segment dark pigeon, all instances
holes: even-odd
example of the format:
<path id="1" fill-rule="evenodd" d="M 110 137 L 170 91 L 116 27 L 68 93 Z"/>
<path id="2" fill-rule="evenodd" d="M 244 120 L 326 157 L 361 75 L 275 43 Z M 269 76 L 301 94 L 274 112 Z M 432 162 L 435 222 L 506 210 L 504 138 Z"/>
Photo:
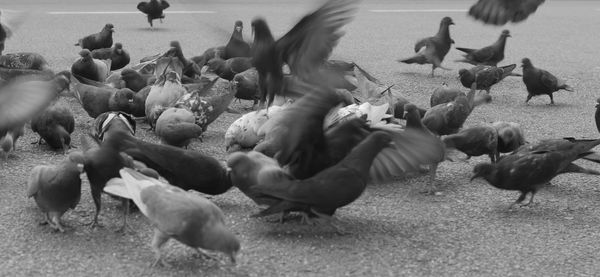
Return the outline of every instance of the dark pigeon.
<path id="1" fill-rule="evenodd" d="M 435 134 L 440 135 L 448 135 L 456 133 L 463 125 L 475 106 L 474 104 L 475 84 L 474 84 L 467 95 L 459 94 L 453 101 L 443 104 L 439 104 L 429 109 L 425 114 L 422 119 L 424 125 Z"/>
<path id="2" fill-rule="evenodd" d="M 512 152 L 520 147 L 526 143 L 524 133 L 522 129 L 519 124 L 512 122 L 497 121 L 491 124 L 496 130 L 498 134 L 498 153 L 508 153 Z"/>
<path id="3" fill-rule="evenodd" d="M 498 146 L 498 134 L 495 128 L 489 125 L 483 125 L 466 128 L 455 134 L 448 135 L 441 138 L 447 149 L 452 148 L 456 149 L 466 154 L 468 158 L 475 156 L 488 155 L 492 163 L 495 163 L 499 157 Z"/>
<path id="4" fill-rule="evenodd" d="M 468 48 L 456 47 L 456 49 L 466 53 L 463 59 L 456 61 L 461 62 L 469 63 L 475 65 L 488 65 L 497 66 L 498 63 L 504 59 L 504 53 L 506 41 L 507 37 L 511 37 L 509 30 L 503 30 L 500 36 L 497 41 L 493 44 L 489 46 L 484 47 L 480 49 L 472 49 Z"/>
<path id="5" fill-rule="evenodd" d="M 537 9 L 546 0 L 478 0 L 469 10 L 468 14 L 474 18 L 488 24 L 500 26 L 510 22 L 516 23 L 524 21 L 530 14 L 534 13 Z"/>
<path id="6" fill-rule="evenodd" d="M 71 144 L 71 134 L 73 133 L 75 126 L 75 120 L 72 112 L 69 106 L 65 102 L 61 102 L 58 98 L 42 112 L 32 119 L 31 124 L 32 130 L 40 135 L 40 139 L 38 143 L 43 139 L 52 149 L 61 149 L 65 154 Z"/>
<path id="7" fill-rule="evenodd" d="M 147 15 L 147 20 L 151 27 L 153 27 L 153 20 L 159 19 L 162 24 L 162 19 L 165 19 L 164 10 L 170 6 L 168 2 L 164 0 L 151 0 L 148 2 L 138 2 L 137 9 Z"/>
<path id="8" fill-rule="evenodd" d="M 84 49 L 79 52 L 80 57 L 72 64 L 71 69 L 71 73 L 82 82 L 85 82 L 85 79 L 88 79 L 92 81 L 101 83 L 105 81 L 108 76 L 110 72 L 110 59 L 106 60 L 101 60 L 93 58 L 90 51 L 86 49 Z M 80 77 L 86 78 L 84 79 L 78 77 Z"/>
<path id="9" fill-rule="evenodd" d="M 225 47 L 225 51 L 223 59 L 229 59 L 237 57 L 251 57 L 251 49 L 249 44 L 244 40 L 243 35 L 243 22 L 239 20 L 235 22 L 234 27 L 231 38 Z"/>
<path id="10" fill-rule="evenodd" d="M 114 27 L 112 23 L 107 23 L 99 33 L 92 34 L 85 37 L 79 40 L 80 41 L 74 45 L 76 46 L 80 46 L 84 49 L 88 49 L 90 51 L 103 48 L 111 48 L 113 43 L 112 35 L 114 31 Z"/>
<path id="11" fill-rule="evenodd" d="M 523 82 L 525 83 L 528 93 L 525 103 L 528 103 L 533 96 L 544 95 L 548 95 L 551 101 L 551 105 L 555 104 L 553 98 L 553 92 L 563 89 L 572 92 L 573 88 L 567 84 L 562 80 L 559 79 L 549 72 L 535 67 L 527 57 L 522 60 L 523 76 Z"/>
<path id="12" fill-rule="evenodd" d="M 252 58 L 248 57 L 236 57 L 225 60 L 217 58 L 212 59 L 207 62 L 208 71 L 216 74 L 220 77 L 227 80 L 232 80 L 236 74 L 241 73 L 253 67 L 252 64 Z"/>
<path id="13" fill-rule="evenodd" d="M 521 76 L 520 74 L 512 73 L 512 71 L 516 68 L 516 64 L 513 64 L 505 66 L 500 67 L 485 65 L 479 65 L 469 69 L 459 69 L 459 78 L 462 85 L 467 88 L 470 88 L 473 82 L 477 82 L 477 90 L 485 90 L 489 94 L 492 86 L 498 83 L 502 80 L 508 76 Z"/>
<path id="14" fill-rule="evenodd" d="M 450 17 L 445 17 L 441 20 L 438 32 L 435 36 L 425 38 L 418 41 L 415 45 L 415 49 L 416 55 L 410 58 L 397 61 L 409 64 L 413 63 L 422 64 L 432 64 L 431 76 L 434 77 L 434 70 L 438 67 L 449 71 L 449 69 L 442 67 L 441 64 L 444 58 L 449 51 L 454 41 L 450 38 L 449 27 L 450 25 L 454 25 L 454 23 Z"/>
<path id="15" fill-rule="evenodd" d="M 531 198 L 524 206 L 532 204 L 535 193 L 541 188 L 548 184 L 553 178 L 560 174 L 567 173 L 583 173 L 587 174 L 600 175 L 598 171 L 583 168 L 573 163 L 574 161 L 592 153 L 591 149 L 600 144 L 600 140 L 550 139 L 552 140 L 543 140 L 536 144 L 524 145 L 511 154 L 504 156 L 496 164 L 484 163 L 475 166 L 471 180 L 478 178 L 483 178 L 490 184 L 495 187 L 506 190 L 516 190 L 521 192 L 520 196 L 510 207 L 520 203 L 526 198 L 527 194 L 531 193 Z"/>

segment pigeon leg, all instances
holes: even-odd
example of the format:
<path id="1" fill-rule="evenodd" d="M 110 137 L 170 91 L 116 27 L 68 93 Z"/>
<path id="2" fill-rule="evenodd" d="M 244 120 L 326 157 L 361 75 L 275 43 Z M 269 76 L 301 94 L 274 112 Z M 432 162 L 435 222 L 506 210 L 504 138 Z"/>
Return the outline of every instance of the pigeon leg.
<path id="1" fill-rule="evenodd" d="M 104 227 L 98 222 L 98 218 L 101 207 L 101 196 L 100 192 L 94 191 L 96 190 L 92 188 L 92 195 L 94 202 L 96 208 L 94 218 L 92 222 L 90 224 L 89 222 L 90 228 L 100 227 Z"/>
<path id="2" fill-rule="evenodd" d="M 536 193 L 536 191 L 532 191 L 531 194 L 530 200 L 526 203 L 521 205 L 522 207 L 527 206 L 534 204 L 534 201 L 533 201 L 535 193 Z"/>
<path id="3" fill-rule="evenodd" d="M 126 230 L 130 230 L 133 233 L 135 233 L 134 229 L 128 224 L 127 220 L 129 212 L 129 208 L 130 202 L 129 204 L 129 199 L 124 198 L 122 199 L 123 215 L 123 223 L 121 227 L 114 232 L 125 234 Z"/>
<path id="4" fill-rule="evenodd" d="M 162 245 L 167 242 L 170 238 L 171 237 L 155 228 L 155 230 L 151 245 L 152 249 L 155 254 L 155 260 L 151 265 L 151 267 L 155 267 L 155 266 L 160 263 L 162 267 L 163 266 L 167 266 L 168 264 L 161 259 L 161 253 L 160 249 Z"/>
<path id="5" fill-rule="evenodd" d="M 327 225 L 331 226 L 336 232 L 337 234 L 342 235 L 347 235 L 351 233 L 349 232 L 344 230 L 342 227 L 335 223 L 335 221 L 337 221 L 333 216 L 321 213 L 318 212 L 313 209 L 310 210 L 317 215 L 317 217 L 316 222 Z"/>
<path id="6" fill-rule="evenodd" d="M 521 193 L 518 199 L 513 203 L 509 206 L 509 210 L 511 210 L 513 206 L 519 204 L 524 200 L 525 200 L 526 196 L 528 192 L 521 192 Z"/>
<path id="7" fill-rule="evenodd" d="M 51 220 L 52 222 L 51 227 L 61 232 L 62 233 L 66 232 L 65 231 L 64 227 L 62 226 L 60 222 L 59 213 L 53 212 L 52 211 Z"/>
<path id="8" fill-rule="evenodd" d="M 201 248 L 195 248 L 196 251 L 200 258 L 204 258 L 204 259 L 217 261 L 219 260 L 217 256 L 214 255 L 209 253 L 205 250 Z"/>
<path id="9" fill-rule="evenodd" d="M 532 94 L 528 94 L 527 98 L 525 102 L 527 105 L 528 103 L 533 96 Z"/>
<path id="10" fill-rule="evenodd" d="M 551 100 L 550 105 L 555 105 L 555 103 L 553 99 L 553 95 L 551 94 L 549 94 L 550 100 Z"/>
<path id="11" fill-rule="evenodd" d="M 426 194 L 435 194 L 436 186 L 436 171 L 437 173 L 438 164 L 436 163 L 429 165 L 429 171 L 430 179 L 428 188 L 426 192 Z"/>
<path id="12" fill-rule="evenodd" d="M 153 21 L 151 17 L 149 15 L 147 18 L 148 22 L 151 27 L 152 28 L 153 28 L 153 24 L 152 21 Z"/>
<path id="13" fill-rule="evenodd" d="M 434 74 L 435 66 L 432 66 L 431 75 L 430 77 L 434 77 Z"/>
<path id="14" fill-rule="evenodd" d="M 40 224 L 38 225 L 45 225 L 50 224 L 50 218 L 48 213 L 44 213 L 44 219 L 38 223 Z"/>

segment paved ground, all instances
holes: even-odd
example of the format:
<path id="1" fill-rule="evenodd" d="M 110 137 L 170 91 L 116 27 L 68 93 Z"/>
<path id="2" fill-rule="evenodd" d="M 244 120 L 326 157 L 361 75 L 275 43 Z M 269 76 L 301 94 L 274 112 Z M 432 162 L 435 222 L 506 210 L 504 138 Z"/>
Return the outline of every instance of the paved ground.
<path id="1" fill-rule="evenodd" d="M 64 157 L 41 146 L 29 144 L 38 138 L 29 129 L 19 142 L 17 154 L 0 165 L 0 275 L 13 276 L 57 275 L 70 276 L 179 276 L 203 274 L 211 276 L 254 276 L 303 275 L 318 276 L 481 275 L 508 276 L 595 275 L 600 269 L 596 259 L 600 244 L 600 190 L 597 177 L 566 175 L 555 179 L 552 186 L 538 194 L 536 206 L 508 212 L 507 207 L 517 196 L 516 192 L 501 191 L 481 182 L 468 183 L 473 166 L 486 158 L 475 158 L 467 162 L 443 163 L 438 174 L 442 195 L 426 196 L 419 193 L 428 179 L 424 176 L 369 187 L 361 198 L 336 214 L 352 235 L 338 236 L 327 228 L 302 226 L 296 221 L 281 225 L 248 218 L 258 208 L 235 189 L 212 199 L 226 212 L 228 224 L 242 240 L 242 256 L 237 266 L 199 259 L 192 250 L 173 241 L 165 246 L 165 256 L 171 267 L 149 269 L 153 256 L 150 249 L 151 227 L 139 212 L 131 216 L 136 233 L 123 235 L 114 233 L 121 217 L 118 202 L 105 197 L 100 219 L 106 228 L 91 230 L 83 225 L 93 216 L 93 206 L 86 181 L 80 205 L 62 218 L 73 229 L 62 235 L 37 224 L 41 217 L 34 201 L 25 197 L 27 175 L 34 165 L 56 163 Z M 556 106 L 548 106 L 548 97 L 534 98 L 529 106 L 524 105 L 525 87 L 519 78 L 505 80 L 493 90 L 493 103 L 476 109 L 465 125 L 502 120 L 519 122 L 524 126 L 528 141 L 566 136 L 598 137 L 593 121 L 595 100 L 600 90 L 600 59 L 598 55 L 600 17 L 599 4 L 593 1 L 548 1 L 526 23 L 508 26 L 513 36 L 507 43 L 505 63 L 518 63 L 524 57 L 564 78 L 575 87 L 575 92 L 560 92 L 555 95 Z M 170 40 L 179 40 L 188 56 L 200 54 L 208 47 L 225 44 L 234 20 L 241 19 L 248 26 L 254 15 L 264 15 L 278 36 L 287 30 L 312 4 L 287 1 L 172 1 L 171 11 L 215 11 L 209 14 L 168 14 L 165 23 L 150 31 L 142 14 L 49 15 L 47 11 L 135 11 L 135 4 L 112 0 L 95 2 L 70 0 L 54 5 L 42 0 L 27 0 L 16 3 L 0 2 L 3 8 L 34 10 L 31 18 L 7 44 L 6 52 L 35 51 L 44 55 L 56 70 L 68 69 L 80 50 L 73 45 L 80 36 L 99 31 L 107 21 L 115 25 L 114 41 L 123 43 L 135 60 L 165 50 Z M 457 50 L 450 51 L 445 63 L 452 71 L 439 71 L 435 78 L 428 77 L 429 67 L 399 64 L 394 59 L 410 55 L 415 40 L 436 33 L 441 16 L 451 16 L 457 24 L 450 29 L 457 46 L 476 47 L 488 45 L 496 40 L 502 28 L 484 26 L 467 18 L 465 12 L 374 13 L 375 9 L 467 9 L 472 1 L 367 1 L 362 4 L 360 12 L 335 51 L 334 58 L 354 60 L 387 83 L 393 84 L 419 105 L 428 106 L 430 92 L 443 81 L 457 87 L 457 70 L 468 65 L 451 62 L 461 56 Z M 225 114 L 208 129 L 205 142 L 194 141 L 192 148 L 212 154 L 224 161 L 226 157 L 222 140 L 225 129 L 239 115 Z M 87 129 L 92 121 L 73 99 L 67 99 L 77 116 L 76 137 Z M 155 135 L 142 130 L 139 135 L 145 140 L 156 141 Z"/>

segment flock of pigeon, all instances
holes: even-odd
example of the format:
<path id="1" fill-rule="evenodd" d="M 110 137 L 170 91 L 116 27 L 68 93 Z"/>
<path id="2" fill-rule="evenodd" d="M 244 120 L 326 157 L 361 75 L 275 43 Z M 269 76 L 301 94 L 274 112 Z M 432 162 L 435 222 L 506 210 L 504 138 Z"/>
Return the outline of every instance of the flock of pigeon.
<path id="1" fill-rule="evenodd" d="M 81 172 L 87 176 L 96 210 L 92 226 L 97 226 L 103 192 L 122 200 L 125 207 L 132 201 L 151 222 L 155 230 L 152 247 L 156 254 L 155 264 L 161 263 L 161 246 L 172 238 L 200 251 L 207 250 L 224 252 L 234 262 L 241 243 L 227 227 L 223 212 L 202 194 L 219 195 L 235 187 L 264 209 L 252 216 L 280 215 L 282 223 L 288 213 L 300 213 L 307 224 L 326 224 L 342 234 L 343 229 L 333 216 L 336 210 L 354 202 L 370 183 L 385 182 L 408 173 L 427 170 L 431 177 L 430 193 L 436 190 L 436 171 L 438 164 L 449 159 L 448 150 L 456 149 L 470 156 L 489 155 L 491 162 L 476 165 L 471 179 L 482 178 L 497 188 L 520 191 L 520 196 L 511 206 L 522 203 L 530 192 L 530 205 L 536 192 L 561 173 L 600 174 L 572 163 L 579 158 L 600 162 L 600 158 L 592 150 L 600 141 L 569 138 L 545 140 L 528 145 L 518 123 L 506 122 L 463 128 L 463 124 L 476 106 L 490 101 L 489 90 L 507 76 L 522 76 L 512 72 L 517 65 L 497 66 L 503 59 L 508 30 L 504 30 L 493 45 L 479 49 L 455 48 L 466 53 L 462 61 L 476 66 L 458 71 L 461 83 L 471 90 L 467 93 L 443 86 L 433 92 L 430 109 L 419 108 L 354 63 L 327 59 L 343 33 L 340 28 L 351 21 L 358 7 L 358 0 L 329 0 L 303 18 L 279 40 L 274 38 L 265 19 L 258 17 L 251 22 L 255 40 L 250 45 L 242 38 L 243 22 L 235 22 L 232 36 L 227 45 L 208 49 L 201 55 L 187 59 L 177 41 L 172 41 L 165 52 L 144 58 L 138 64 L 130 65 L 130 56 L 121 43 L 113 43 L 113 24 L 106 24 L 100 32 L 80 39 L 77 43 L 83 50 L 70 69 L 54 74 L 41 54 L 32 53 L 5 53 L 0 56 L 0 75 L 3 79 L 0 95 L 0 145 L 6 158 L 30 121 L 32 130 L 50 147 L 68 153 L 76 121 L 70 107 L 56 100 L 60 97 L 74 97 L 95 121 L 91 133 L 80 137 L 82 149 L 70 152 L 60 164 L 35 166 L 29 178 L 27 195 L 33 197 L 51 227 L 64 233 L 60 217 L 78 204 L 81 193 Z M 202 137 L 208 126 L 226 110 L 235 98 L 254 101 L 253 111 L 243 115 L 231 124 L 225 135 L 225 147 L 229 154 L 226 165 L 208 155 L 186 148 L 191 140 Z M 520 22 L 536 10 L 543 0 L 480 0 L 468 11 L 472 16 L 488 24 L 502 25 L 508 22 Z M 415 56 L 401 61 L 407 63 L 432 64 L 432 72 L 439 67 L 453 44 L 449 31 L 452 19 L 444 16 L 437 34 L 415 43 Z M 558 90 L 572 88 L 547 71 L 535 67 L 524 57 L 522 78 L 529 93 L 527 100 L 536 95 L 549 95 Z M 150 27 L 153 20 L 166 18 L 162 11 L 170 6 L 166 1 L 153 0 L 137 5 L 147 16 Z M 162 144 L 146 142 L 134 137 L 139 122 L 146 122 L 160 139 Z M 10 28 L 5 23 L 0 30 L 2 45 Z M 596 122 L 600 132 L 600 112 L 596 112 Z M 128 228 L 126 208 L 122 228 Z"/>

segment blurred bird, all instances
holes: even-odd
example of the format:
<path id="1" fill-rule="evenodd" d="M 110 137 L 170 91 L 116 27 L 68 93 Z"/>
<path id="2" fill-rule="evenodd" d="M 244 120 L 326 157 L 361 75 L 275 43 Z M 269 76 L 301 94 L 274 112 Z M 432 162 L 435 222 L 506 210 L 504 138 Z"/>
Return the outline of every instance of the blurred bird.
<path id="1" fill-rule="evenodd" d="M 545 70 L 537 68 L 532 64 L 529 58 L 522 59 L 523 77 L 523 82 L 525 83 L 528 93 L 525 103 L 527 103 L 533 96 L 544 95 L 548 95 L 551 101 L 549 105 L 554 105 L 553 92 L 563 89 L 572 92 L 573 88 L 567 84 L 562 80 L 559 79 L 549 72 Z"/>
<path id="2" fill-rule="evenodd" d="M 237 84 L 237 89 L 235 97 L 239 99 L 248 100 L 253 100 L 253 109 L 256 109 L 260 96 L 258 89 L 258 72 L 255 68 L 251 68 L 243 72 L 234 75 L 233 81 Z"/>
<path id="3" fill-rule="evenodd" d="M 114 27 L 112 23 L 107 23 L 102 29 L 99 33 L 92 34 L 85 37 L 79 40 L 74 46 L 81 46 L 82 49 L 87 49 L 90 51 L 103 48 L 111 48 L 113 43 L 112 35 L 114 31 Z"/>
<path id="4" fill-rule="evenodd" d="M 471 113 L 474 107 L 474 99 L 476 84 L 474 82 L 468 95 L 460 94 L 452 101 L 444 104 L 439 104 L 429 109 L 425 114 L 422 119 L 423 124 L 434 133 L 438 135 L 447 135 L 457 133 Z"/>
<path id="5" fill-rule="evenodd" d="M 198 138 L 203 132 L 203 128 L 195 124 L 195 118 L 193 113 L 183 108 L 177 108 L 171 107 L 164 111 L 159 117 L 156 123 L 155 131 L 163 144 L 186 148 L 186 149 L 193 138 Z"/>
<path id="6" fill-rule="evenodd" d="M 186 89 L 182 86 L 180 76 L 175 72 L 166 72 L 165 76 L 161 76 L 151 88 L 145 102 L 145 110 L 146 118 L 151 127 L 154 128 L 157 120 L 162 112 L 168 108 L 174 106 L 177 101 L 186 93 Z"/>
<path id="7" fill-rule="evenodd" d="M 232 263 L 236 263 L 236 256 L 240 249 L 240 242 L 233 233 L 226 227 L 224 214 L 217 206 L 207 199 L 193 192 L 189 192 L 126 168 L 119 172 L 122 178 L 121 182 L 112 182 L 110 188 L 126 186 L 126 190 L 116 188 L 114 192 L 121 192 L 120 196 L 132 199 L 142 212 L 151 222 L 155 230 L 152 242 L 152 247 L 155 254 L 155 260 L 152 265 L 164 264 L 161 258 L 161 248 L 169 239 L 173 238 L 180 242 L 197 250 L 199 254 L 210 257 L 203 249 L 222 252 L 229 256 Z"/>
<path id="8" fill-rule="evenodd" d="M 259 74 L 259 86 L 261 94 L 261 106 L 265 103 L 270 106 L 275 96 L 282 91 L 283 81 L 283 74 L 282 67 L 284 63 L 288 65 L 292 74 L 303 80 L 308 80 L 314 75 L 319 75 L 317 70 L 327 59 L 343 34 L 340 30 L 343 26 L 351 21 L 358 5 L 358 0 L 329 0 L 315 11 L 305 16 L 289 31 L 276 42 L 264 18 L 255 18 L 252 22 L 254 37 L 253 49 L 254 64 Z"/>
<path id="9" fill-rule="evenodd" d="M 45 58 L 41 55 L 37 53 L 29 52 L 19 52 L 17 53 L 6 53 L 0 56 L 0 67 L 11 69 L 26 69 L 42 71 L 49 74 L 53 74 L 51 69 L 48 64 Z"/>
<path id="10" fill-rule="evenodd" d="M 219 58 L 223 59 L 225 56 L 225 46 L 221 46 L 217 47 L 214 47 L 208 48 L 202 55 L 193 57 L 190 59 L 200 67 L 204 66 L 208 61 L 214 58 Z"/>
<path id="11" fill-rule="evenodd" d="M 497 41 L 493 44 L 489 46 L 484 47 L 480 49 L 474 49 L 468 48 L 456 47 L 456 49 L 466 53 L 463 59 L 456 61 L 461 62 L 469 63 L 475 65 L 488 65 L 497 66 L 498 63 L 504 59 L 504 53 L 506 41 L 507 37 L 511 37 L 509 30 L 503 30 L 500 36 Z"/>
<path id="12" fill-rule="evenodd" d="M 137 9 L 147 15 L 147 20 L 151 27 L 153 27 L 153 20 L 159 19 L 162 24 L 162 21 L 165 17 L 164 10 L 171 6 L 169 4 L 166 0 L 151 0 L 148 2 L 139 2 L 137 5 Z"/>
<path id="13" fill-rule="evenodd" d="M 56 96 L 59 93 L 65 88 L 68 83 L 64 74 L 57 74 L 53 79 L 49 80 L 29 79 L 25 77 L 11 80 L 0 86 L 0 146 L 5 154 L 14 149 L 17 139 L 24 133 L 24 125 L 36 115 L 47 107 Z"/>
<path id="14" fill-rule="evenodd" d="M 466 154 L 468 159 L 474 156 L 488 155 L 492 163 L 494 163 L 499 159 L 498 143 L 499 139 L 497 129 L 490 125 L 483 125 L 479 126 L 474 126 L 460 130 L 458 133 L 445 136 L 442 137 L 442 141 L 447 149 L 454 148 Z"/>
<path id="15" fill-rule="evenodd" d="M 72 112 L 70 108 L 66 103 L 59 101 L 57 94 L 57 97 L 44 111 L 33 118 L 31 122 L 31 126 L 32 130 L 40 135 L 40 138 L 37 144 L 40 144 L 42 139 L 53 149 L 61 149 L 65 155 L 66 151 L 70 148 L 71 142 L 71 133 L 73 133 L 75 126 L 75 120 Z"/>
<path id="16" fill-rule="evenodd" d="M 13 34 L 25 21 L 28 17 L 29 14 L 27 12 L 12 10 L 1 9 L 0 12 L 0 56 L 4 50 L 6 39 L 11 38 Z"/>
<path id="17" fill-rule="evenodd" d="M 63 226 L 60 221 L 60 217 L 69 209 L 74 209 L 80 201 L 81 191 L 81 182 L 80 175 L 83 170 L 83 156 L 81 152 L 71 152 L 67 158 L 60 163 L 54 166 L 39 165 L 34 167 L 31 172 L 28 181 L 28 187 L 27 196 L 34 198 L 39 208 L 45 216 L 45 220 L 41 224 L 49 224 L 52 228 L 61 232 L 65 231 Z"/>
<path id="18" fill-rule="evenodd" d="M 500 26 L 510 22 L 516 23 L 524 21 L 530 14 L 534 13 L 541 4 L 544 3 L 544 0 L 479 0 L 474 4 L 473 4 L 469 10 L 468 14 L 477 20 L 479 20 L 487 24 L 496 25 Z"/>
<path id="19" fill-rule="evenodd" d="M 471 181 L 477 178 L 483 178 L 491 185 L 498 188 L 508 190 L 517 190 L 521 192 L 519 197 L 510 207 L 521 203 L 526 197 L 528 193 L 531 193 L 531 197 L 528 203 L 521 206 L 527 206 L 533 203 L 533 199 L 536 192 L 541 188 L 549 183 L 555 176 L 565 173 L 583 173 L 587 174 L 600 175 L 598 171 L 583 168 L 573 163 L 574 161 L 591 153 L 591 149 L 600 144 L 600 140 L 550 139 L 552 140 L 543 140 L 536 144 L 524 145 L 511 154 L 504 156 L 495 164 L 485 163 L 476 165 L 473 171 L 474 175 L 471 177 Z"/>
<path id="20" fill-rule="evenodd" d="M 86 49 L 84 49 L 79 52 L 80 58 L 73 63 L 71 67 L 71 72 L 76 78 L 80 76 L 97 82 L 104 82 L 110 73 L 111 63 L 110 59 L 105 60 L 101 60 L 93 58 L 90 51 Z"/>
<path id="21" fill-rule="evenodd" d="M 467 95 L 459 89 L 455 88 L 451 88 L 444 82 L 442 85 L 434 90 L 430 98 L 430 107 L 433 107 L 437 105 L 448 103 L 453 101 L 460 95 Z M 487 94 L 476 94 L 473 99 L 473 107 L 480 106 L 478 105 L 489 103 L 491 102 L 491 96 Z M 419 112 L 424 116 L 424 111 Z"/>
<path id="22" fill-rule="evenodd" d="M 115 43 L 112 48 L 104 48 L 93 50 L 91 53 L 92 58 L 100 60 L 111 60 L 110 69 L 111 71 L 120 69 L 126 66 L 130 61 L 130 57 L 128 52 L 123 49 L 122 43 Z"/>
<path id="23" fill-rule="evenodd" d="M 450 17 L 445 17 L 441 20 L 439 30 L 435 36 L 425 38 L 420 40 L 416 43 L 414 48 L 416 55 L 410 58 L 397 61 L 409 64 L 413 63 L 422 64 L 432 64 L 431 76 L 434 77 L 434 70 L 438 67 L 448 71 L 449 69 L 442 67 L 441 64 L 445 56 L 449 51 L 454 40 L 450 38 L 449 27 L 450 25 L 454 25 L 454 23 Z"/>
<path id="24" fill-rule="evenodd" d="M 234 25 L 234 28 L 230 39 L 225 47 L 224 55 L 222 58 L 226 60 L 237 57 L 251 57 L 251 49 L 249 44 L 244 40 L 243 35 L 243 21 L 237 20 Z"/>
<path id="25" fill-rule="evenodd" d="M 428 194 L 432 194 L 436 189 L 436 178 L 438 165 L 445 160 L 445 153 L 446 151 L 445 146 L 441 139 L 427 128 L 423 123 L 417 107 L 414 104 L 410 103 L 405 105 L 404 110 L 405 110 L 406 126 L 406 130 L 413 130 L 420 133 L 423 136 L 425 136 L 434 143 L 434 145 L 440 149 L 444 149 L 440 153 L 435 159 L 431 159 L 427 165 L 429 165 L 429 173 L 430 179 L 429 186 L 427 192 Z"/>
<path id="26" fill-rule="evenodd" d="M 212 59 L 207 62 L 208 71 L 214 73 L 220 77 L 227 80 L 232 80 L 236 74 L 241 73 L 253 67 L 252 64 L 252 57 L 236 57 L 225 60 L 217 58 Z"/>
<path id="27" fill-rule="evenodd" d="M 498 153 L 509 153 L 517 149 L 526 143 L 524 133 L 522 129 L 519 124 L 512 122 L 497 121 L 491 124 L 496 130 L 498 134 Z"/>
<path id="28" fill-rule="evenodd" d="M 459 78 L 462 85 L 467 88 L 470 88 L 473 82 L 477 82 L 477 90 L 485 90 L 489 94 L 492 86 L 498 83 L 502 80 L 508 76 L 521 76 L 523 75 L 511 72 L 516 68 L 516 64 L 509 65 L 500 67 L 484 65 L 479 65 L 469 69 L 459 69 Z"/>
<path id="29" fill-rule="evenodd" d="M 136 93 L 127 88 L 121 89 L 117 89 L 109 87 L 105 87 L 101 88 L 80 83 L 74 77 L 71 80 L 70 92 L 74 98 L 76 98 L 86 112 L 90 117 L 95 118 L 104 112 L 113 111 L 122 111 L 128 113 L 138 113 L 144 103 L 143 99 L 138 99 Z"/>
<path id="30" fill-rule="evenodd" d="M 115 136 L 119 142 L 120 150 L 130 156 L 135 160 L 143 163 L 149 167 L 155 170 L 171 184 L 186 190 L 192 189 L 199 192 L 207 194 L 216 195 L 224 193 L 232 186 L 226 169 L 214 158 L 194 150 L 188 150 L 168 145 L 151 143 L 142 141 L 135 138 L 122 131 L 116 131 Z"/>
<path id="31" fill-rule="evenodd" d="M 95 120 L 93 128 L 91 132 L 92 136 L 99 141 L 103 141 L 105 137 L 109 136 L 116 132 L 120 130 L 128 132 L 133 136 L 135 136 L 136 128 L 136 122 L 129 114 L 117 111 L 111 111 L 100 114 Z"/>

